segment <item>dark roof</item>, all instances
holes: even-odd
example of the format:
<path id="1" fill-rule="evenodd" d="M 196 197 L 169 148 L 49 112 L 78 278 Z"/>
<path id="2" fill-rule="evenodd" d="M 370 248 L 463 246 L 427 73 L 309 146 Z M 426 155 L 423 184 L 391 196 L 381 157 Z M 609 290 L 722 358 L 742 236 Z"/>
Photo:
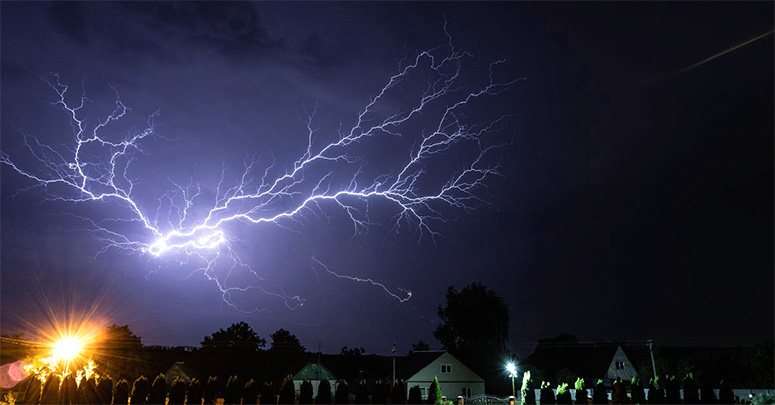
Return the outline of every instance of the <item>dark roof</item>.
<path id="1" fill-rule="evenodd" d="M 400 367 L 397 364 L 396 378 L 400 380 L 404 380 L 408 379 L 445 353 L 445 351 L 415 351 L 405 358 Z"/>
<path id="2" fill-rule="evenodd" d="M 604 377 L 612 361 L 617 349 L 621 345 L 614 343 L 590 344 L 562 342 L 557 344 L 549 343 L 539 344 L 534 352 L 526 360 L 526 364 L 541 371 L 546 379 L 556 379 L 558 372 L 566 369 L 576 376 L 580 376 L 590 381 Z M 630 358 L 627 350 L 623 347 L 626 355 Z"/>

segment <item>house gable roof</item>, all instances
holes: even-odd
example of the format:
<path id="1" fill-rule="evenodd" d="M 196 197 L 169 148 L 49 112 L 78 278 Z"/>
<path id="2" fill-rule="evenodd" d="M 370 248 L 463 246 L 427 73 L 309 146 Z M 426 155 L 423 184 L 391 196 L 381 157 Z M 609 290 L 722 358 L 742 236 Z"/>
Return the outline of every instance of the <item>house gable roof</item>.
<path id="1" fill-rule="evenodd" d="M 547 378 L 556 378 L 559 371 L 567 370 L 576 375 L 589 380 L 606 377 L 618 350 L 624 351 L 619 344 L 592 344 L 572 343 L 568 342 L 560 344 L 540 344 L 527 360 L 529 365 L 545 372 Z"/>
<path id="2" fill-rule="evenodd" d="M 336 376 L 327 368 L 319 363 L 315 363 L 309 362 L 293 376 L 293 380 L 336 380 Z"/>
<path id="3" fill-rule="evenodd" d="M 435 369 L 431 371 L 426 369 L 436 363 L 450 364 L 452 367 L 452 373 L 456 379 L 466 375 L 469 381 L 484 382 L 484 380 L 463 363 L 451 354 L 445 351 L 417 351 L 408 356 L 407 360 L 401 368 L 396 373 L 397 379 L 410 380 L 432 380 L 434 376 L 438 376 L 441 372 Z M 443 381 L 443 376 L 439 379 Z"/>

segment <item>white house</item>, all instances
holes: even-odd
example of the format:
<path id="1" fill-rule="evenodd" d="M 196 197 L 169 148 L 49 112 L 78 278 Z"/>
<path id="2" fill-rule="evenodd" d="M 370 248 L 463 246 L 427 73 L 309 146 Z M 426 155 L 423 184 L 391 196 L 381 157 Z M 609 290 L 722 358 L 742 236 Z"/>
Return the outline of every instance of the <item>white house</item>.
<path id="1" fill-rule="evenodd" d="M 318 389 L 322 380 L 328 380 L 330 385 L 331 395 L 333 398 L 336 384 L 336 376 L 327 368 L 319 363 L 310 363 L 307 364 L 293 376 L 293 382 L 296 393 L 299 393 L 301 385 L 305 380 L 311 382 L 313 389 L 313 396 L 318 397 Z"/>
<path id="2" fill-rule="evenodd" d="M 406 380 L 407 394 L 412 387 L 419 386 L 421 390 L 423 400 L 428 399 L 428 389 L 436 376 L 438 379 L 442 394 L 450 398 L 455 398 L 460 395 L 469 398 L 476 395 L 483 395 L 485 391 L 485 381 L 459 360 L 445 351 L 416 351 L 408 357 L 407 361 L 396 373 L 398 379 Z"/>
<path id="3" fill-rule="evenodd" d="M 623 350 L 622 347 L 617 345 L 616 351 L 614 353 L 613 357 L 610 362 L 606 373 L 606 377 L 611 380 L 615 380 L 616 378 L 620 378 L 625 381 L 629 381 L 638 374 L 632 363 Z"/>

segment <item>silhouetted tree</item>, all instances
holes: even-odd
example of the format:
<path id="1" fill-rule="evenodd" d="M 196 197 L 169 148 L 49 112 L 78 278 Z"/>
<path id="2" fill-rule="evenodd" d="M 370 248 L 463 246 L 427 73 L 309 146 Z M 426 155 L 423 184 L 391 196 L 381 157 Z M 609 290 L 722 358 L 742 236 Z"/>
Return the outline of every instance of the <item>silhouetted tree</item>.
<path id="1" fill-rule="evenodd" d="M 651 379 L 649 383 L 648 400 L 648 404 L 664 404 L 664 395 L 660 379 L 658 376 Z"/>
<path id="2" fill-rule="evenodd" d="M 309 381 L 305 380 L 300 384 L 298 404 L 303 405 L 307 405 L 312 404 L 313 398 L 313 389 L 312 385 Z"/>
<path id="3" fill-rule="evenodd" d="M 699 396 L 698 385 L 695 380 L 692 373 L 688 373 L 684 379 L 683 383 L 684 397 L 684 403 L 689 404 L 700 404 Z"/>
<path id="4" fill-rule="evenodd" d="M 280 390 L 279 399 L 279 404 L 286 405 L 292 405 L 295 403 L 295 399 L 296 395 L 293 380 L 287 377 L 284 381 L 282 386 Z"/>
<path id="5" fill-rule="evenodd" d="M 123 379 L 113 386 L 112 405 L 127 405 L 129 397 L 129 386 L 127 380 Z"/>
<path id="6" fill-rule="evenodd" d="M 64 378 L 60 387 L 60 404 L 65 405 L 77 404 L 77 385 L 74 374 L 69 374 Z"/>
<path id="7" fill-rule="evenodd" d="M 631 381 L 631 387 L 630 385 L 631 393 L 631 402 L 634 404 L 646 404 L 643 386 L 640 380 L 637 376 L 634 376 Z"/>
<path id="8" fill-rule="evenodd" d="M 158 374 L 154 380 L 151 386 L 147 400 L 149 404 L 165 404 L 167 395 L 167 385 L 163 374 Z"/>
<path id="9" fill-rule="evenodd" d="M 280 329 L 271 334 L 271 345 L 270 350 L 274 351 L 278 351 L 298 353 L 303 353 L 307 351 L 301 344 L 297 337 L 285 329 Z"/>
<path id="10" fill-rule="evenodd" d="M 425 351 L 430 350 L 430 345 L 422 340 L 420 340 L 416 343 L 412 344 L 412 348 L 410 352 L 410 353 L 420 351 Z"/>
<path id="11" fill-rule="evenodd" d="M 422 394 L 420 386 L 416 385 L 412 387 L 411 387 L 408 393 L 407 405 L 408 404 L 413 405 L 422 404 Z"/>
<path id="12" fill-rule="evenodd" d="M 78 387 L 78 402 L 81 404 L 93 404 L 98 403 L 96 394 L 97 388 L 97 384 L 94 378 L 90 378 L 88 379 L 82 379 Z"/>
<path id="13" fill-rule="evenodd" d="M 241 401 L 243 384 L 242 383 L 237 376 L 230 376 L 227 382 L 224 393 L 224 403 L 227 405 L 239 405 Z"/>
<path id="14" fill-rule="evenodd" d="M 368 404 L 369 402 L 368 392 L 368 388 L 365 380 L 360 380 L 354 388 L 354 399 L 356 404 Z"/>
<path id="15" fill-rule="evenodd" d="M 434 379 L 429 388 L 428 395 L 428 399 L 427 404 L 440 404 L 442 395 L 441 389 L 438 380 L 438 378 L 434 375 Z"/>
<path id="16" fill-rule="evenodd" d="M 572 402 L 570 392 L 568 389 L 568 383 L 563 383 L 558 385 L 556 391 L 556 404 L 566 405 L 570 405 Z"/>
<path id="17" fill-rule="evenodd" d="M 262 338 L 245 322 L 232 323 L 227 329 L 220 329 L 209 336 L 205 337 L 201 343 L 202 349 L 207 350 L 230 349 L 242 352 L 254 352 L 265 347 L 267 341 Z"/>
<path id="18" fill-rule="evenodd" d="M 190 383 L 188 389 L 186 400 L 186 405 L 199 405 L 202 403 L 203 395 L 203 391 L 202 383 L 197 379 L 193 379 Z"/>
<path id="19" fill-rule="evenodd" d="M 251 379 L 246 382 L 243 391 L 242 395 L 243 399 L 243 405 L 255 405 L 258 403 L 259 385 L 255 380 Z"/>
<path id="20" fill-rule="evenodd" d="M 38 404 L 40 400 L 42 385 L 39 379 L 35 377 L 31 377 L 26 385 L 24 393 L 20 397 L 17 403 L 30 404 Z"/>
<path id="21" fill-rule="evenodd" d="M 613 382 L 612 399 L 612 403 L 620 405 L 627 403 L 628 400 L 625 383 L 623 382 L 621 378 L 617 377 Z"/>
<path id="22" fill-rule="evenodd" d="M 217 376 L 210 376 L 204 386 L 202 395 L 203 399 L 206 404 L 212 404 L 221 392 L 220 381 Z"/>
<path id="23" fill-rule="evenodd" d="M 134 377 L 142 373 L 145 366 L 145 362 L 141 355 L 143 347 L 141 339 L 132 332 L 128 325 L 117 325 L 115 324 L 110 326 L 104 331 L 99 343 L 95 348 L 96 352 L 99 353 L 104 369 L 114 376 L 126 377 L 130 376 Z"/>
<path id="24" fill-rule="evenodd" d="M 535 405 L 536 401 L 534 387 L 535 389 L 532 379 L 531 371 L 526 371 L 523 376 L 520 392 L 522 399 L 523 404 L 530 405 Z"/>
<path id="25" fill-rule="evenodd" d="M 391 392 L 390 398 L 392 404 L 404 404 L 406 401 L 406 384 L 404 380 L 400 380 L 394 384 L 394 386 Z"/>
<path id="26" fill-rule="evenodd" d="M 47 378 L 43 386 L 41 394 L 40 405 L 50 405 L 59 404 L 60 402 L 59 390 L 61 382 L 58 376 L 51 375 Z"/>
<path id="27" fill-rule="evenodd" d="M 720 384 L 719 394 L 718 401 L 719 404 L 734 404 L 735 402 L 734 393 L 731 386 L 727 380 L 722 380 Z"/>
<path id="28" fill-rule="evenodd" d="M 550 383 L 546 381 L 541 382 L 540 397 L 540 404 L 554 404 L 556 401 L 556 399 Z"/>
<path id="29" fill-rule="evenodd" d="M 677 404 L 681 402 L 680 393 L 680 385 L 678 381 L 674 375 L 666 376 L 664 383 L 665 393 L 665 402 L 672 404 Z"/>
<path id="30" fill-rule="evenodd" d="M 331 390 L 331 386 L 329 381 L 324 379 L 319 384 L 318 388 L 318 392 L 316 400 L 316 405 L 329 405 L 332 399 Z"/>
<path id="31" fill-rule="evenodd" d="M 349 394 L 350 392 L 348 384 L 343 379 L 337 383 L 334 400 L 335 404 L 340 405 L 349 404 Z"/>
<path id="32" fill-rule="evenodd" d="M 702 385 L 700 394 L 701 396 L 701 403 L 706 404 L 714 404 L 718 403 L 714 389 L 712 384 L 705 381 Z"/>
<path id="33" fill-rule="evenodd" d="M 187 384 L 182 379 L 176 378 L 171 385 L 169 395 L 168 405 L 181 405 L 185 404 Z"/>
<path id="34" fill-rule="evenodd" d="M 277 396 L 275 386 L 270 382 L 265 382 L 262 387 L 261 394 L 260 393 L 261 401 L 261 405 L 272 404 L 277 404 Z"/>
<path id="35" fill-rule="evenodd" d="M 598 379 L 593 390 L 593 404 L 608 404 L 608 396 L 606 391 L 602 380 Z"/>
<path id="36" fill-rule="evenodd" d="M 458 292 L 454 287 L 449 287 L 446 296 L 446 305 L 438 307 L 438 315 L 441 322 L 433 334 L 446 349 L 458 356 L 475 371 L 481 375 L 488 370 L 490 365 L 498 361 L 505 348 L 506 339 L 508 335 L 509 316 L 507 304 L 493 291 L 478 283 L 472 283 Z"/>
<path id="37" fill-rule="evenodd" d="M 343 346 L 341 349 L 340 354 L 346 356 L 359 356 L 364 354 L 366 350 L 362 347 L 355 347 L 351 348 L 347 346 Z"/>
<path id="38" fill-rule="evenodd" d="M 140 404 L 144 404 L 146 403 L 149 390 L 149 385 L 148 380 L 143 376 L 139 376 L 133 383 L 130 399 L 132 405 Z"/>
<path id="39" fill-rule="evenodd" d="M 384 384 L 380 379 L 373 384 L 372 389 L 371 403 L 374 404 L 382 405 L 386 404 L 389 396 L 389 385 Z"/>

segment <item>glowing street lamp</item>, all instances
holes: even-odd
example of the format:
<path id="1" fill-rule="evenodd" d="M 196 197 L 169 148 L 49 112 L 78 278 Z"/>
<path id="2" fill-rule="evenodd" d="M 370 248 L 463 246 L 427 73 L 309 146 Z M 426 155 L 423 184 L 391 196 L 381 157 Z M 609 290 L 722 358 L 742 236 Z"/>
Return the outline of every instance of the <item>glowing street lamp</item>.
<path id="1" fill-rule="evenodd" d="M 515 379 L 517 375 L 517 367 L 515 363 L 511 361 L 509 361 L 505 366 L 510 378 L 511 378 L 512 386 L 512 396 L 516 398 L 515 391 Z"/>

